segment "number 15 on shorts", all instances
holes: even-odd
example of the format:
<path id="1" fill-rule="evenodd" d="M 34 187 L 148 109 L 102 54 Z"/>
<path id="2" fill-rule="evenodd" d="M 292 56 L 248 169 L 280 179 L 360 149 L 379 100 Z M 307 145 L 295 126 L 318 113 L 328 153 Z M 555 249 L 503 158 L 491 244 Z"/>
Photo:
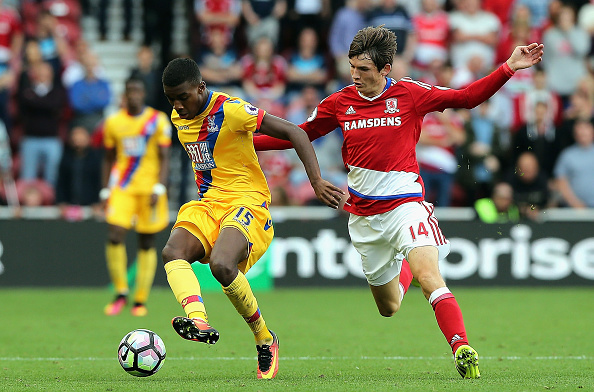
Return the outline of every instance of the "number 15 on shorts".
<path id="1" fill-rule="evenodd" d="M 239 208 L 236 214 L 232 219 L 236 221 L 246 228 L 250 225 L 252 220 L 254 216 L 247 208 L 243 207 L 242 207 L 240 208 Z"/>

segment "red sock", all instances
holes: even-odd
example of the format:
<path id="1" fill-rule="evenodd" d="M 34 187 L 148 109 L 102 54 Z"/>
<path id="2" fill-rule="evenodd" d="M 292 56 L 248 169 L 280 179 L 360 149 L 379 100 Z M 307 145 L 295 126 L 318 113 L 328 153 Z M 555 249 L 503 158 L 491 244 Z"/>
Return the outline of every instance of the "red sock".
<path id="1" fill-rule="evenodd" d="M 408 261 L 405 259 L 403 259 L 402 264 L 399 280 L 402 291 L 403 291 L 402 296 L 404 296 L 408 290 L 410 286 L 413 277 Z"/>
<path id="2" fill-rule="evenodd" d="M 452 293 L 446 287 L 435 290 L 431 295 L 429 300 L 434 310 L 437 322 L 441 330 L 451 347 L 453 353 L 461 345 L 468 344 L 462 313 L 459 306 Z"/>

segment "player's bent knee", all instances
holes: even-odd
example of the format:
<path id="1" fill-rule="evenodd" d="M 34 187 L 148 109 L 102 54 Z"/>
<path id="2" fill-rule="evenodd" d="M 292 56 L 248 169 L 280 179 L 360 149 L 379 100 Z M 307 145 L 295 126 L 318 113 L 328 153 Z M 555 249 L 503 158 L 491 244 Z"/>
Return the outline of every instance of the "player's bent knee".
<path id="1" fill-rule="evenodd" d="M 238 270 L 237 265 L 219 260 L 215 258 L 211 258 L 210 262 L 210 266 L 211 272 L 213 276 L 220 283 L 224 286 L 227 286 L 233 282 L 237 275 Z"/>
<path id="2" fill-rule="evenodd" d="M 161 253 L 163 264 L 165 264 L 173 260 L 179 259 L 181 258 L 176 251 L 174 247 L 172 247 L 168 242 L 163 249 Z"/>
<path id="3" fill-rule="evenodd" d="M 398 312 L 399 308 L 400 308 L 400 304 L 392 302 L 393 303 L 385 304 L 378 304 L 378 310 L 381 316 L 386 317 L 391 317 Z"/>
<path id="4" fill-rule="evenodd" d="M 445 282 L 439 273 L 437 274 L 423 274 L 416 278 L 423 290 L 431 292 L 438 288 L 445 286 Z"/>

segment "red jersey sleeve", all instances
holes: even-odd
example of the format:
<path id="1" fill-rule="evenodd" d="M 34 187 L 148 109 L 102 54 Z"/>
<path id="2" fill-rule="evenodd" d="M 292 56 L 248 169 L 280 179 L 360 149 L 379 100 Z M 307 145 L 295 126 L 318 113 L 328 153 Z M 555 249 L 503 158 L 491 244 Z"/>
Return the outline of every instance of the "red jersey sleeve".
<path id="1" fill-rule="evenodd" d="M 433 86 L 407 78 L 403 78 L 398 82 L 404 82 L 411 94 L 418 114 L 422 116 L 430 112 L 437 111 L 442 111 L 448 108 L 464 108 L 469 109 L 474 108 L 494 95 L 511 77 L 514 73 L 505 62 L 499 68 L 487 76 L 472 83 L 464 89 L 456 90 L 437 86 Z"/>
<path id="2" fill-rule="evenodd" d="M 334 113 L 334 108 L 338 92 L 321 101 L 312 113 L 305 123 L 298 125 L 307 133 L 310 142 L 329 133 L 340 126 Z M 280 150 L 294 148 L 290 141 L 279 139 L 267 135 L 259 134 L 255 134 L 253 140 L 254 146 L 256 151 L 269 150 Z"/>

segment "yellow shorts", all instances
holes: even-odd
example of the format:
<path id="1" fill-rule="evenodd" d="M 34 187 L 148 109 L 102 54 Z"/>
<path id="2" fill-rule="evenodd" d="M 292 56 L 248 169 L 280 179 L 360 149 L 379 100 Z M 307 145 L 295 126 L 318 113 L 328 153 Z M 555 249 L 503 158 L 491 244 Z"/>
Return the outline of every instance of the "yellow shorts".
<path id="1" fill-rule="evenodd" d="M 249 248 L 248 258 L 237 265 L 239 270 L 246 273 L 266 251 L 270 244 L 274 234 L 270 212 L 267 207 L 255 205 L 235 205 L 227 203 L 198 201 L 194 200 L 183 205 L 180 209 L 175 223 L 172 230 L 180 226 L 187 230 L 200 240 L 204 247 L 206 255 L 200 262 L 208 263 L 212 248 L 221 230 L 226 227 L 234 227 L 243 233 L 247 240 Z"/>
<path id="2" fill-rule="evenodd" d="M 161 231 L 166 228 L 169 223 L 169 214 L 168 203 L 166 194 L 160 195 L 155 206 L 150 206 L 151 195 L 146 195 L 132 194 L 118 188 L 113 188 L 107 205 L 106 220 L 108 224 L 119 226 L 129 230 L 133 227 L 138 233 L 147 234 L 153 234 Z"/>

